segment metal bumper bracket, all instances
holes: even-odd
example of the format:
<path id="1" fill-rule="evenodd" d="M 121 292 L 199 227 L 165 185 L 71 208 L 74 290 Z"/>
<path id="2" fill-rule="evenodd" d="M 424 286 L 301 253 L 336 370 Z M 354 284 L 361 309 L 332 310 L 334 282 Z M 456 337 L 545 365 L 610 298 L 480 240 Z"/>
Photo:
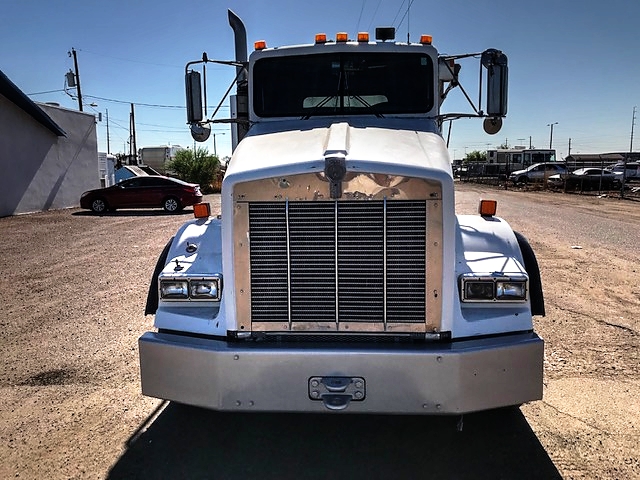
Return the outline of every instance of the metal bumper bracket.
<path id="1" fill-rule="evenodd" d="M 347 408 L 351 401 L 364 401 L 366 394 L 366 386 L 364 378 L 360 377 L 311 377 L 308 382 L 309 396 L 310 400 L 322 401 L 327 409 L 334 410 L 342 410 Z"/>

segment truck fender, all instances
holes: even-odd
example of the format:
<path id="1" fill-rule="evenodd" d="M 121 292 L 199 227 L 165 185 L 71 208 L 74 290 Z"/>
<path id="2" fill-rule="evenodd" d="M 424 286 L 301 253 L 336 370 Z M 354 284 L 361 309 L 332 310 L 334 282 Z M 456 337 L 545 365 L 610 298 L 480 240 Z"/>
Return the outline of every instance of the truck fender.
<path id="1" fill-rule="evenodd" d="M 171 237 L 167 244 L 166 244 L 159 257 L 156 264 L 151 280 L 148 292 L 145 310 L 145 315 L 152 315 L 156 313 L 159 303 L 158 280 L 159 275 L 166 264 L 166 260 L 172 243 L 175 237 Z"/>
<path id="2" fill-rule="evenodd" d="M 525 268 L 529 277 L 530 301 L 531 305 L 532 315 L 536 315 L 545 316 L 545 310 L 543 292 L 540 272 L 537 260 L 535 256 L 534 252 L 526 238 L 518 232 L 514 231 L 516 238 L 522 254 Z"/>

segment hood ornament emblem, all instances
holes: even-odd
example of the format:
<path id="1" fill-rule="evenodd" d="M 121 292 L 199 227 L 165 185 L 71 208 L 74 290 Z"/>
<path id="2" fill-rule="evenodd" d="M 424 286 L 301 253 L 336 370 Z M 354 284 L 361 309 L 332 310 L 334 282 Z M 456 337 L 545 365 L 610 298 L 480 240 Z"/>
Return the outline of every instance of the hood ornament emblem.
<path id="1" fill-rule="evenodd" d="M 342 182 L 346 174 L 346 164 L 345 157 L 341 156 L 333 156 L 329 157 L 325 157 L 325 165 L 324 172 L 326 177 L 329 181 L 330 198 L 335 199 L 342 197 Z"/>

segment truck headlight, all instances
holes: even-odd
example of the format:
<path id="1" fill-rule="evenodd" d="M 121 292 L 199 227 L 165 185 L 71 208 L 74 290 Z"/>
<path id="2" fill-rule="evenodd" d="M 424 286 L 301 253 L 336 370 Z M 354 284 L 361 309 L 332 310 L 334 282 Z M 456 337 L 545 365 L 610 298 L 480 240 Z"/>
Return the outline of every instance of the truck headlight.
<path id="1" fill-rule="evenodd" d="M 218 301 L 220 298 L 219 293 L 220 291 L 218 278 L 211 278 L 213 279 L 192 280 L 190 281 L 189 294 L 190 298 L 195 299 L 204 299 Z"/>
<path id="2" fill-rule="evenodd" d="M 525 300 L 527 288 L 526 287 L 526 281 L 496 281 L 496 300 Z"/>
<path id="3" fill-rule="evenodd" d="M 160 298 L 164 300 L 199 300 L 220 301 L 222 289 L 222 280 L 221 276 L 212 276 L 214 277 L 182 278 L 159 278 L 159 286 Z"/>
<path id="4" fill-rule="evenodd" d="M 509 276 L 509 277 L 498 274 L 476 275 L 478 274 L 465 274 L 460 276 L 460 294 L 462 302 L 522 302 L 527 300 L 527 292 L 528 278 L 524 275 Z"/>
<path id="5" fill-rule="evenodd" d="M 494 292 L 494 287 L 495 285 L 493 281 L 464 281 L 464 291 L 463 298 L 466 300 L 493 300 L 495 295 Z"/>
<path id="6" fill-rule="evenodd" d="M 189 292 L 188 281 L 186 280 L 160 280 L 160 297 L 164 299 L 186 299 L 189 297 L 188 292 Z"/>

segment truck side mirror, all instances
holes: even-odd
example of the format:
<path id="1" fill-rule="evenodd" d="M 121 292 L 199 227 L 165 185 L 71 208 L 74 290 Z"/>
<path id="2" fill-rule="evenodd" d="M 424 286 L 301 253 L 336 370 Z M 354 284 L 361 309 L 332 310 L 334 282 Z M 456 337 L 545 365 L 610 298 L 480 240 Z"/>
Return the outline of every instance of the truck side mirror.
<path id="1" fill-rule="evenodd" d="M 487 70 L 487 103 L 486 114 L 490 117 L 504 117 L 507 112 L 508 76 L 508 63 L 507 56 L 499 50 L 489 49 L 482 53 L 481 63 Z"/>
<path id="2" fill-rule="evenodd" d="M 203 119 L 202 92 L 200 73 L 196 71 L 190 70 L 185 75 L 186 96 L 187 118 L 187 123 L 192 124 L 200 123 Z"/>

